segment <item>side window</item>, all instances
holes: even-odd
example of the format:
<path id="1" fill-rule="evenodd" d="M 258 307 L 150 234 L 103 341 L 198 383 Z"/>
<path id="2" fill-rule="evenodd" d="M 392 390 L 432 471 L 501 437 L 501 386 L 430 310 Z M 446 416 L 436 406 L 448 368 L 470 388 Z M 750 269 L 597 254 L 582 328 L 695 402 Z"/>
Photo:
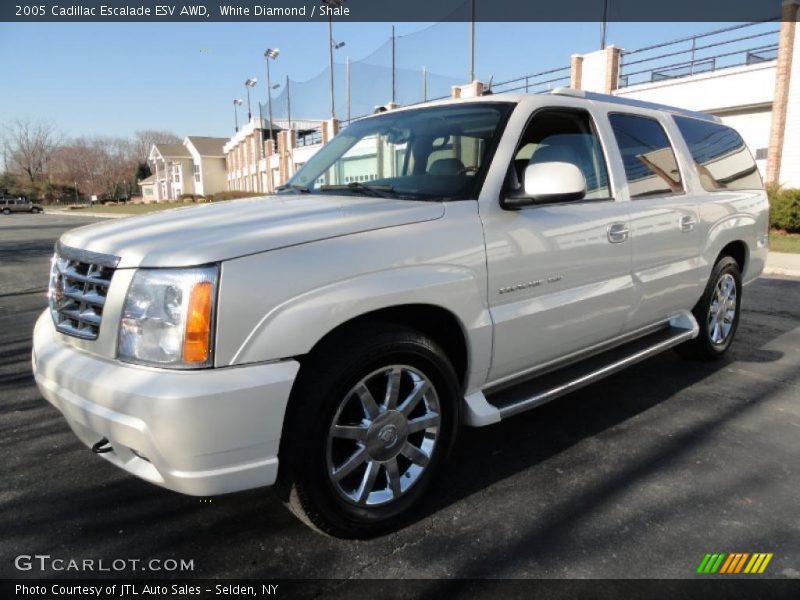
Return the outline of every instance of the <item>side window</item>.
<path id="1" fill-rule="evenodd" d="M 684 191 L 674 151 L 664 130 L 660 123 L 654 119 L 635 115 L 617 113 L 608 115 L 621 155 L 631 198 L 677 193 Z"/>
<path id="2" fill-rule="evenodd" d="M 523 181 L 525 168 L 530 164 L 550 162 L 567 162 L 576 165 L 582 172 L 586 181 L 587 190 L 586 199 L 606 199 L 611 197 L 605 160 L 600 142 L 588 112 L 582 110 L 546 109 L 536 113 L 527 127 L 520 141 L 509 176 L 515 176 L 518 183 Z"/>
<path id="3" fill-rule="evenodd" d="M 735 130 L 720 124 L 687 117 L 675 116 L 675 121 L 688 146 L 702 185 L 706 191 L 761 189 L 763 185 L 761 178 L 751 154 L 741 137 Z"/>

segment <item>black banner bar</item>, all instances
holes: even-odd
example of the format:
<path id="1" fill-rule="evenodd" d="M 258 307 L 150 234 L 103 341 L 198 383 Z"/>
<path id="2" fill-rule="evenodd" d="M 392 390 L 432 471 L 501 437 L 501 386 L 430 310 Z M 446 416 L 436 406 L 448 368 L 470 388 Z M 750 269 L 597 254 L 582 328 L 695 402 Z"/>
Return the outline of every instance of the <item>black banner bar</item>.
<path id="1" fill-rule="evenodd" d="M 216 580 L 212 579 L 170 580 L 69 579 L 65 580 L 1 580 L 0 595 L 4 600 L 13 598 L 112 599 L 171 598 L 175 600 L 221 598 L 316 598 L 358 600 L 386 600 L 398 598 L 464 599 L 485 598 L 502 598 L 506 600 L 544 600 L 554 598 L 613 600 L 632 598 L 700 598 L 704 600 L 758 598 L 777 600 L 800 597 L 800 580 L 763 579 L 746 576 L 716 577 L 710 576 L 681 580 L 611 579 L 586 579 L 564 580 L 547 579 L 485 580 L 290 580 L 268 579 Z"/>
<path id="2" fill-rule="evenodd" d="M 77 0 L 4 0 L 0 4 L 0 21 L 17 22 L 257 22 L 320 21 L 385 22 L 472 21 L 472 0 L 344 0 L 339 8 L 329 8 L 328 3 L 314 0 L 203 0 L 171 3 L 167 0 Z M 782 0 L 608 0 L 608 4 L 602 0 L 474 0 L 474 20 L 486 22 L 559 22 L 602 21 L 607 6 L 606 20 L 612 22 L 731 22 L 760 21 L 780 18 Z"/>

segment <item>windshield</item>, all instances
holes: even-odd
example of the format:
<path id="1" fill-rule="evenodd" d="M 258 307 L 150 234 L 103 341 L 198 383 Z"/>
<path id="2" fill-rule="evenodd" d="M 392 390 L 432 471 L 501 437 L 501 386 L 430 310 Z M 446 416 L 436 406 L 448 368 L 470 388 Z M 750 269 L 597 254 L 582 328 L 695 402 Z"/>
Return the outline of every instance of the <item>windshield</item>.
<path id="1" fill-rule="evenodd" d="M 422 108 L 385 114 L 355 122 L 345 129 L 318 152 L 285 185 L 288 190 L 317 193 L 346 193 L 416 199 L 459 199 L 475 197 L 513 104 L 509 103 L 483 102 Z"/>

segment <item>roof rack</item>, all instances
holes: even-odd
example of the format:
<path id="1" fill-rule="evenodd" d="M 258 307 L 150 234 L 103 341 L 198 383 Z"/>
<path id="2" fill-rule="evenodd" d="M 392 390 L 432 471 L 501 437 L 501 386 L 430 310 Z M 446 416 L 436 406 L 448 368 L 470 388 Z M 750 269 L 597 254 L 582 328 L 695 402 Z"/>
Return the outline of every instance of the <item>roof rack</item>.
<path id="1" fill-rule="evenodd" d="M 658 110 L 722 124 L 722 120 L 717 116 L 706 113 L 684 109 L 678 107 L 628 98 L 576 89 L 567 87 L 557 87 L 549 93 L 556 95 L 568 96 L 635 107 Z"/>

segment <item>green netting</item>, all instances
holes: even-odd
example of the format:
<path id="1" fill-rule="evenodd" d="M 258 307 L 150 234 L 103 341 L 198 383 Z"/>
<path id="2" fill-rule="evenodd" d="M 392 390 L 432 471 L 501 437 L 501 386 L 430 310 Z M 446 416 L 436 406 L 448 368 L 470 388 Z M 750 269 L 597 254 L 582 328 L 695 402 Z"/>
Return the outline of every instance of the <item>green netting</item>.
<path id="1" fill-rule="evenodd" d="M 334 80 L 336 117 L 343 120 L 371 114 L 375 107 L 392 101 L 404 105 L 449 96 L 453 85 L 460 85 L 469 81 L 470 59 L 470 24 L 466 22 L 440 22 L 414 33 L 392 38 L 391 27 L 387 25 L 387 40 L 367 56 L 351 61 L 348 68 L 344 48 L 335 51 Z M 292 120 L 330 118 L 330 70 L 326 68 L 308 81 L 289 81 Z M 280 91 L 272 96 L 272 110 L 274 121 L 285 121 L 288 116 L 286 81 L 282 79 Z M 456 10 L 467 14 L 465 10 L 470 5 L 467 0 Z M 268 116 L 268 108 L 265 102 L 262 107 L 263 116 Z"/>

